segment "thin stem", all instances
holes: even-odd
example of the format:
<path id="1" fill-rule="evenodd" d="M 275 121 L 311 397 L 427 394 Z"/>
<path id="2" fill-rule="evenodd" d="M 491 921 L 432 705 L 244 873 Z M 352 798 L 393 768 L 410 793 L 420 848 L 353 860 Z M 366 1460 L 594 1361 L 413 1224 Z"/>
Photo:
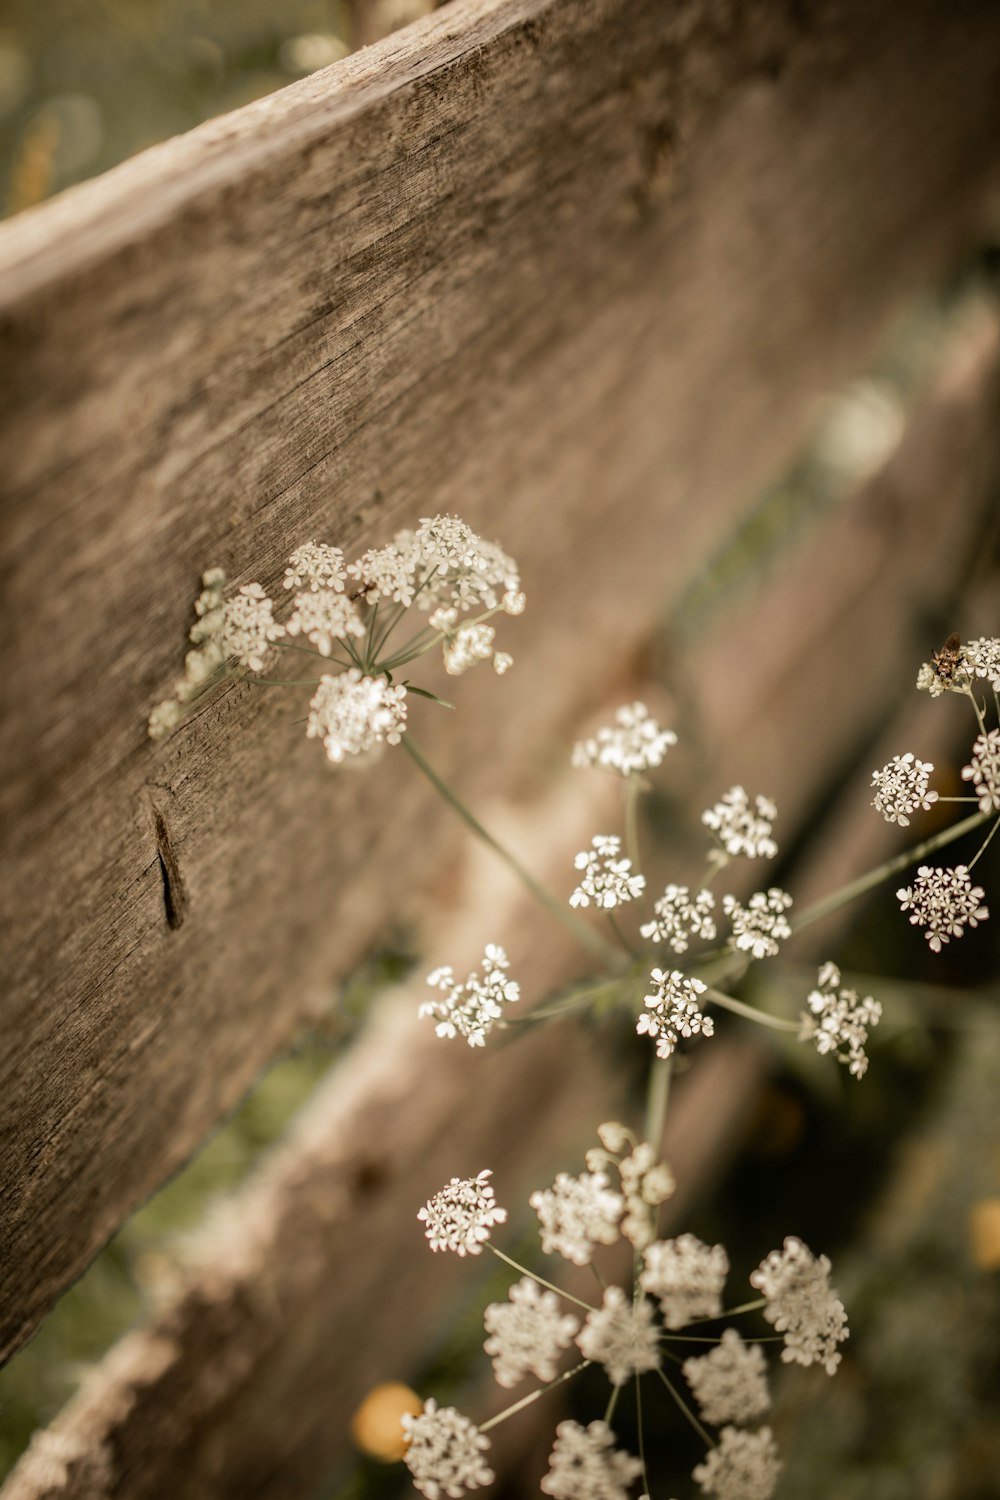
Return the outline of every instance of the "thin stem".
<path id="1" fill-rule="evenodd" d="M 561 1297 L 590 1312 L 595 1311 L 591 1305 L 546 1280 L 533 1271 L 529 1270 L 512 1259 L 490 1242 L 487 1242 L 487 1247 L 492 1253 L 511 1267 Z"/>
<path id="2" fill-rule="evenodd" d="M 650 1070 L 647 1092 L 645 1123 L 645 1139 L 658 1153 L 662 1140 L 673 1066 L 673 1057 L 664 1059 L 656 1058 L 653 1062 Z"/>
<path id="3" fill-rule="evenodd" d="M 967 867 L 970 871 L 981 857 L 1000 826 L 1000 818 L 998 818 L 975 856 L 970 862 Z"/>
<path id="4" fill-rule="evenodd" d="M 560 901 L 528 872 L 516 857 L 491 835 L 433 768 L 416 745 L 410 733 L 405 733 L 400 742 L 417 765 L 444 799 L 480 839 L 504 861 L 531 894 L 545 906 L 570 930 L 580 943 L 599 956 L 612 968 L 620 964 L 618 952 L 605 938 L 578 918 L 572 908 Z"/>
<path id="5" fill-rule="evenodd" d="M 642 1412 L 641 1385 L 638 1373 L 634 1375 L 637 1417 L 637 1439 L 641 1469 L 643 1493 L 648 1496 L 650 1490 L 646 1466 Z"/>
<path id="6" fill-rule="evenodd" d="M 489 1420 L 478 1425 L 478 1429 L 481 1433 L 486 1432 L 525 1408 L 588 1367 L 593 1361 L 585 1360 L 580 1364 L 565 1372 L 546 1385 L 532 1392 Z"/>
<path id="7" fill-rule="evenodd" d="M 739 1315 L 743 1313 L 760 1309 L 766 1305 L 766 1298 L 759 1298 L 733 1308 L 728 1309 L 713 1317 L 706 1317 L 692 1320 L 687 1326 L 695 1326 L 708 1322 L 714 1322 L 720 1319 Z"/>
<path id="8" fill-rule="evenodd" d="M 622 931 L 616 918 L 613 911 L 608 911 L 607 915 L 609 923 L 621 948 L 633 959 L 637 959 L 639 956 L 636 950 Z"/>
<path id="9" fill-rule="evenodd" d="M 322 679 L 303 679 L 299 680 L 289 679 L 270 679 L 248 675 L 238 679 L 251 685 L 288 687 L 307 686 L 317 686 Z"/>
<path id="10" fill-rule="evenodd" d="M 612 1418 L 620 1395 L 621 1387 L 616 1384 L 612 1390 L 604 1415 L 604 1423 L 609 1424 Z"/>
<path id="11" fill-rule="evenodd" d="M 661 1369 L 657 1368 L 656 1372 L 677 1405 L 709 1449 L 713 1446 L 713 1440 L 680 1396 L 672 1384 L 667 1378 Z"/>
<path id="12" fill-rule="evenodd" d="M 984 715 L 980 708 L 971 685 L 968 685 L 962 690 L 969 699 L 973 707 L 981 734 L 985 737 L 987 732 L 985 722 Z"/>
<path id="13" fill-rule="evenodd" d="M 273 644 L 280 649 L 302 652 L 318 657 L 323 660 L 331 660 L 338 661 L 338 658 L 331 656 L 326 656 L 315 648 L 284 640 L 277 640 Z"/>
<path id="14" fill-rule="evenodd" d="M 644 785 L 637 774 L 631 773 L 626 780 L 625 807 L 625 837 L 626 853 L 634 873 L 640 869 L 638 824 L 638 800 Z"/>
<path id="15" fill-rule="evenodd" d="M 379 609 L 379 601 L 376 601 L 369 614 L 364 644 L 363 653 L 366 671 L 371 671 L 373 664 L 373 637 Z"/>
<path id="16" fill-rule="evenodd" d="M 714 988 L 709 988 L 706 993 L 709 1000 L 713 1003 L 732 1012 L 774 1029 L 789 1032 L 798 1032 L 800 1026 L 797 1022 L 774 1016 L 725 994 Z"/>
<path id="17" fill-rule="evenodd" d="M 916 863 L 929 854 L 957 839 L 986 821 L 989 814 L 979 812 L 944 830 L 861 876 L 803 910 L 791 922 L 792 931 L 796 933 L 871 889 L 884 880 Z"/>
<path id="18" fill-rule="evenodd" d="M 509 1016 L 506 1021 L 507 1025 L 528 1024 L 561 1017 L 585 1006 L 594 998 L 611 991 L 625 987 L 633 977 L 624 974 L 620 978 L 581 988 L 562 1000 L 547 1006 L 540 1007 L 523 1016 Z"/>

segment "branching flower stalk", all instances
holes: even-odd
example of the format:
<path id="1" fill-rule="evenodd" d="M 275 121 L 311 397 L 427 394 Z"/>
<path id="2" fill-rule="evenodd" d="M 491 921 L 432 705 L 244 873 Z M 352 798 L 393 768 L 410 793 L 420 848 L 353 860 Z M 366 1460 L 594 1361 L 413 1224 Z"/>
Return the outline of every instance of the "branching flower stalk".
<path id="1" fill-rule="evenodd" d="M 769 1408 L 764 1345 L 779 1340 L 784 1361 L 836 1370 L 847 1331 L 846 1311 L 829 1282 L 830 1264 L 792 1235 L 749 1278 L 760 1297 L 723 1311 L 728 1255 L 689 1234 L 658 1240 L 659 1207 L 673 1193 L 673 1175 L 660 1156 L 675 1055 L 713 1038 L 715 1009 L 796 1036 L 862 1079 L 868 1068 L 867 1043 L 882 1017 L 879 1001 L 846 985 L 836 963 L 824 961 L 796 1019 L 768 1014 L 732 992 L 753 964 L 765 962 L 810 925 L 914 865 L 917 875 L 896 893 L 903 913 L 935 952 L 990 918 L 984 892 L 971 873 L 1000 826 L 1000 638 L 951 639 L 920 670 L 916 686 L 936 697 L 952 691 L 970 700 L 977 734 L 962 772 L 969 798 L 942 798 L 931 785 L 934 766 L 906 750 L 872 775 L 873 807 L 900 828 L 938 803 L 970 801 L 976 810 L 799 911 L 787 891 L 765 882 L 746 899 L 711 889 L 736 859 L 775 859 L 773 799 L 731 786 L 701 815 L 710 843 L 702 885 L 670 884 L 650 903 L 640 858 L 638 801 L 678 737 L 658 724 L 642 702 L 627 705 L 572 752 L 572 765 L 617 774 L 624 785 L 623 833 L 599 832 L 575 860 L 577 886 L 564 898 L 551 891 L 481 823 L 414 742 L 407 717 L 412 695 L 443 704 L 434 691 L 395 674 L 437 646 L 450 676 L 487 660 L 503 676 L 512 659 L 495 647 L 494 617 L 524 610 L 517 566 L 497 544 L 485 541 L 455 516 L 435 516 L 348 564 L 338 546 L 311 541 L 292 552 L 283 580 L 292 608 L 282 612 L 256 581 L 229 593 L 220 569 L 205 572 L 183 675 L 149 718 L 149 736 L 163 739 L 212 685 L 228 675 L 273 688 L 313 687 L 305 729 L 336 766 L 400 744 L 449 807 L 591 954 L 598 970 L 550 1004 L 526 1009 L 505 948 L 489 940 L 480 965 L 462 980 L 448 964 L 434 969 L 422 1011 L 441 1038 L 483 1048 L 494 1030 L 624 1005 L 634 1017 L 636 1033 L 652 1042 L 643 1139 L 614 1121 L 603 1125 L 581 1176 L 560 1173 L 551 1187 L 531 1194 L 543 1251 L 592 1269 L 603 1297 L 595 1307 L 513 1260 L 491 1238 L 508 1216 L 496 1201 L 488 1170 L 448 1183 L 418 1214 L 432 1250 L 475 1256 L 487 1247 L 521 1277 L 506 1301 L 486 1308 L 486 1345 L 499 1384 L 512 1387 L 531 1374 L 543 1384 L 480 1426 L 429 1399 L 420 1415 L 404 1417 L 410 1475 L 427 1500 L 454 1499 L 491 1482 L 488 1432 L 591 1365 L 602 1365 L 611 1387 L 603 1418 L 559 1423 L 542 1490 L 554 1500 L 624 1500 L 637 1479 L 651 1495 L 643 1448 L 642 1381 L 662 1387 L 707 1447 L 692 1476 L 702 1493 L 723 1500 L 768 1500 L 782 1466 L 769 1427 L 752 1427 Z M 619 1450 L 610 1423 L 625 1390 L 636 1393 L 639 1457 Z M 985 838 L 969 863 L 943 867 L 926 862 L 953 842 L 988 823 Z M 708 1353 L 679 1360 L 693 1405 L 662 1370 L 669 1340 L 708 1347 Z M 600 1271 L 597 1260 L 622 1239 L 632 1247 L 632 1284 L 621 1286 Z M 317 661 L 315 678 L 269 676 L 267 663 L 280 650 L 294 650 Z M 730 1323 L 718 1336 L 690 1329 L 759 1312 L 776 1332 L 748 1339 Z M 427 618 L 402 641 L 391 641 L 412 608 Z M 591 906 L 609 920 L 610 938 L 581 913 Z M 557 1366 L 571 1346 L 583 1357 L 560 1374 Z"/>

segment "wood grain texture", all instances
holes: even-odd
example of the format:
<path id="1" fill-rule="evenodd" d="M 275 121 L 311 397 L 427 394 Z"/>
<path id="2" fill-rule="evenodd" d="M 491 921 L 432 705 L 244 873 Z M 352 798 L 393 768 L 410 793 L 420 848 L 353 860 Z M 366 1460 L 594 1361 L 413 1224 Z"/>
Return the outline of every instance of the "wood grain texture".
<path id="1" fill-rule="evenodd" d="M 3 718 L 0 791 L 7 859 L 7 972 L 0 1065 L 3 1179 L 0 1354 L 15 1348 L 131 1209 L 184 1160 L 298 1026 L 308 985 L 344 969 L 448 849 L 450 837 L 409 767 L 395 756 L 369 777 L 331 777 L 278 702 L 231 684 L 158 750 L 144 739 L 144 716 L 176 674 L 198 573 L 211 562 L 274 586 L 288 548 L 315 534 L 361 549 L 423 513 L 457 510 L 524 560 L 532 613 L 511 630 L 518 668 L 503 684 L 468 681 L 454 722 L 416 724 L 470 791 L 522 785 L 531 752 L 560 732 L 627 655 L 757 481 L 805 428 L 818 390 L 862 358 L 897 301 L 948 263 L 973 233 L 996 141 L 998 12 L 990 4 L 823 0 L 813 6 L 692 0 L 459 0 L 435 16 L 279 94 L 166 144 L 0 229 L 2 565 L 10 614 L 0 665 L 14 711 Z"/>
<path id="2" fill-rule="evenodd" d="M 147 1500 L 174 1493 L 188 1500 L 295 1500 L 334 1485 L 350 1466 L 349 1417 L 371 1385 L 387 1378 L 414 1378 L 445 1325 L 486 1301 L 475 1266 L 425 1252 L 414 1219 L 417 1204 L 446 1179 L 492 1166 L 499 1199 L 512 1213 L 497 1242 L 508 1249 L 524 1228 L 527 1193 L 559 1169 L 575 1170 L 600 1118 L 637 1115 L 636 1101 L 621 1097 L 624 1073 L 603 1068 L 610 1035 L 595 1047 L 587 1032 L 563 1027 L 491 1044 L 482 1054 L 435 1041 L 416 1019 L 419 989 L 411 986 L 379 1007 L 360 1045 L 317 1092 L 285 1142 L 238 1199 L 213 1211 L 166 1307 L 112 1351 L 49 1430 L 40 1433 L 3 1493 L 3 1500 Z M 719 735 L 715 756 L 688 754 L 692 730 L 713 713 L 715 672 L 694 682 L 680 727 L 686 732 L 656 780 L 696 827 L 708 780 L 721 787 L 742 777 L 751 748 L 772 731 L 787 750 L 773 755 L 762 784 L 778 793 L 783 848 L 802 810 L 827 794 L 868 734 L 874 706 L 863 686 L 894 678 L 881 692 L 882 756 L 914 742 L 941 764 L 932 736 L 949 732 L 949 717 L 900 677 L 899 626 L 910 617 L 910 590 L 918 580 L 909 550 L 937 516 L 943 474 L 959 473 L 947 535 L 935 537 L 933 577 L 921 584 L 924 605 L 939 606 L 960 585 L 1000 464 L 1000 429 L 995 421 L 1000 345 L 996 318 L 986 317 L 959 337 L 938 383 L 885 472 L 863 487 L 771 582 L 766 608 L 732 612 L 709 633 L 708 650 L 721 666 L 727 649 L 757 663 L 758 679 L 772 685 L 739 720 L 740 733 Z M 660 1231 L 678 1233 L 736 1151 L 770 1059 L 767 1044 L 721 1018 L 720 1035 L 691 1051 L 694 1067 L 676 1083 L 664 1145 L 678 1182 Z M 477 962 L 486 930 L 509 948 L 529 1006 L 580 962 L 574 946 L 475 845 L 429 931 L 428 961 L 449 960 L 462 972 Z M 594 828 L 614 828 L 620 817 L 620 787 L 597 772 L 552 787 L 540 804 L 494 814 L 524 858 L 554 885 Z M 808 632 L 774 628 L 774 614 L 801 621 L 821 578 L 825 594 L 850 589 L 858 541 L 890 491 L 908 522 L 881 563 L 881 588 L 823 620 L 834 661 L 850 657 L 858 628 L 866 627 L 871 653 L 864 674 L 819 671 L 826 699 L 821 713 L 811 706 L 816 646 Z M 906 842 L 906 832 L 883 824 L 869 808 L 869 762 L 863 758 L 834 833 L 782 877 L 800 900 L 814 899 Z M 494 1431 L 498 1473 L 518 1469 L 528 1494 L 539 1476 L 523 1466 L 534 1414 L 550 1442 L 555 1410 L 548 1405 Z M 793 964 L 830 956 L 853 911 L 845 908 L 788 948 Z M 479 1421 L 502 1409 L 510 1397 L 486 1379 L 462 1404 Z M 981 613 L 968 616 L 970 630 L 989 620 L 996 583 L 978 569 Z M 671 830 L 669 876 L 691 879 L 697 867 L 678 868 L 679 829 Z M 564 1265 L 569 1289 L 588 1299 L 594 1282 Z M 811 712 L 815 740 L 806 755 L 795 727 Z M 748 862 L 731 871 L 726 885 L 758 876 Z"/>

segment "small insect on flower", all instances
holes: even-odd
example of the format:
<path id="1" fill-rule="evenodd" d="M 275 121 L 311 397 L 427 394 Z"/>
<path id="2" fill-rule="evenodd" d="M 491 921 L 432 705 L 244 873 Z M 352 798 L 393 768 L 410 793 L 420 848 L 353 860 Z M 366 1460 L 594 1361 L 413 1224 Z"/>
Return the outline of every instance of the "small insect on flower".
<path id="1" fill-rule="evenodd" d="M 940 650 L 931 652 L 931 661 L 939 678 L 943 681 L 950 681 L 954 679 L 955 672 L 960 662 L 962 653 L 960 635 L 956 633 L 951 633 Z"/>

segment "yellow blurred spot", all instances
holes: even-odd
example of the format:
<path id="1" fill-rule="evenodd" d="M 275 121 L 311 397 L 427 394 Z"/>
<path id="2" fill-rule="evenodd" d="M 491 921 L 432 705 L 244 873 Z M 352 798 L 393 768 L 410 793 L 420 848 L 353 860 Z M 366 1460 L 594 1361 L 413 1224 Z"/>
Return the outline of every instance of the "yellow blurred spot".
<path id="1" fill-rule="evenodd" d="M 980 1200 L 971 1207 L 969 1219 L 969 1228 L 972 1256 L 975 1264 L 979 1269 L 987 1271 L 1000 1270 L 1000 1198 Z"/>
<path id="2" fill-rule="evenodd" d="M 400 1421 L 405 1414 L 419 1415 L 423 1408 L 423 1403 L 413 1390 L 398 1382 L 386 1382 L 373 1388 L 356 1411 L 352 1420 L 351 1433 L 357 1447 L 371 1456 L 387 1462 L 397 1461 L 403 1457 L 406 1446 L 405 1435 Z"/>

